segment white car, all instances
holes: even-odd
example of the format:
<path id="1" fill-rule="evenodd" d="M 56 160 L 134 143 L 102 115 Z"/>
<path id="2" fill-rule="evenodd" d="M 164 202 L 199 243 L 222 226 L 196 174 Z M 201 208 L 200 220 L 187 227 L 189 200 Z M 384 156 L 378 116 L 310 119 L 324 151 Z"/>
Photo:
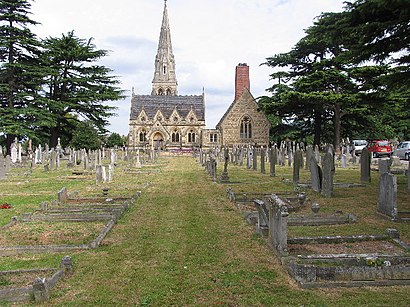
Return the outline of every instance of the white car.
<path id="1" fill-rule="evenodd" d="M 401 159 L 410 160 L 410 141 L 405 141 L 400 143 L 394 153 L 394 155 L 399 157 Z"/>
<path id="2" fill-rule="evenodd" d="M 365 148 L 368 144 L 369 143 L 365 140 L 353 140 L 350 145 L 350 153 L 352 153 L 354 149 L 355 150 L 355 154 L 357 155 L 361 154 L 363 148 Z"/>

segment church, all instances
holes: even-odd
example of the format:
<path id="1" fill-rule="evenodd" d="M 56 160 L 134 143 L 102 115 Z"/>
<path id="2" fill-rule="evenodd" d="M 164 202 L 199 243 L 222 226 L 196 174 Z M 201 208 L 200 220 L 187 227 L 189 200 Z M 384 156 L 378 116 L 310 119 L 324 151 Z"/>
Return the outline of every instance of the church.
<path id="1" fill-rule="evenodd" d="M 235 88 L 235 99 L 217 125 L 216 129 L 206 129 L 205 118 L 205 97 L 204 93 L 197 95 L 179 95 L 176 75 L 175 60 L 171 40 L 171 35 L 166 0 L 165 0 L 163 16 L 157 53 L 155 60 L 155 70 L 152 85 L 151 95 L 136 95 L 133 90 L 131 104 L 128 141 L 130 147 L 136 147 L 140 148 L 148 146 L 157 149 L 169 150 L 176 149 L 191 149 L 201 147 L 213 147 L 221 145 L 227 146 L 252 144 L 267 146 L 269 142 L 269 135 L 270 123 L 264 114 L 258 110 L 258 106 L 250 91 L 249 68 L 246 64 L 239 64 L 236 69 Z"/>

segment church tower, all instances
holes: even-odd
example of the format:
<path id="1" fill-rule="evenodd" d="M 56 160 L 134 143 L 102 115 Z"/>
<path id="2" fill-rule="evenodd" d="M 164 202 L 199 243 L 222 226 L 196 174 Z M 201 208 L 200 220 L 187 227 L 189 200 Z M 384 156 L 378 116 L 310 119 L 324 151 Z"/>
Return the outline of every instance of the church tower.
<path id="1" fill-rule="evenodd" d="M 152 83 L 152 91 L 151 95 L 164 95 L 173 96 L 177 95 L 177 82 L 175 70 L 175 61 L 172 48 L 170 28 L 169 23 L 166 0 L 164 0 L 164 6 L 163 17 L 157 53 L 155 61 L 155 70 L 154 77 Z"/>

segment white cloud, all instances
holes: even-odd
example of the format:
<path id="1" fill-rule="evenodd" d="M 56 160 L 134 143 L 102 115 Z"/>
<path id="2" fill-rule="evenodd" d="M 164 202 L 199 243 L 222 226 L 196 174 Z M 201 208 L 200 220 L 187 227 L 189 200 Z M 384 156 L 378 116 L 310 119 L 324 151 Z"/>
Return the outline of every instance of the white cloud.
<path id="1" fill-rule="evenodd" d="M 322 12 L 340 11 L 344 3 L 340 0 L 195 0 L 170 0 L 167 2 L 179 87 L 179 94 L 201 94 L 204 86 L 206 97 L 206 119 L 208 127 L 213 128 L 233 100 L 235 66 L 239 63 L 247 63 L 250 67 L 251 91 L 255 97 L 266 94 L 265 89 L 271 86 L 269 75 L 272 71 L 267 67 L 260 65 L 266 58 L 275 54 L 288 51 L 303 35 L 303 30 L 313 24 L 313 19 Z M 130 93 L 133 86 L 138 94 L 150 94 L 152 77 L 154 72 L 154 62 L 162 18 L 163 0 L 152 0 L 38 0 L 32 3 L 32 18 L 42 24 L 33 29 L 39 37 L 58 36 L 72 30 L 81 38 L 93 37 L 98 48 L 111 50 L 110 54 L 102 60 L 103 64 L 114 70 L 114 74 L 120 77 L 122 88 Z M 130 103 L 130 98 L 114 103 L 119 107 L 118 116 L 111 119 L 110 131 L 127 134 Z"/>

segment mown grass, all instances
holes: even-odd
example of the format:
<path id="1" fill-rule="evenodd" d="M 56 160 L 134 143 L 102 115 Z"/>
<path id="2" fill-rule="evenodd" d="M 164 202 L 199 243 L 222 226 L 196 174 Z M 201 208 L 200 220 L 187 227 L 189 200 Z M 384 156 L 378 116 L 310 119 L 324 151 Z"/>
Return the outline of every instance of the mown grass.
<path id="1" fill-rule="evenodd" d="M 161 159 L 161 173 L 129 175 L 116 168 L 115 183 L 110 185 L 110 193 L 129 195 L 140 189 L 135 187 L 147 182 L 151 182 L 137 202 L 115 226 L 99 249 L 71 253 L 75 266 L 75 272 L 51 293 L 51 300 L 44 306 L 393 306 L 408 306 L 408 287 L 398 287 L 320 290 L 303 290 L 298 288 L 267 246 L 265 240 L 254 234 L 254 229 L 246 224 L 241 213 L 225 198 L 226 185 L 215 184 L 193 159 L 186 157 L 174 157 Z M 324 199 L 319 194 L 307 191 L 309 199 L 320 202 L 323 211 L 341 210 L 359 215 L 359 223 L 335 228 L 334 232 L 340 234 L 381 233 L 388 227 L 399 228 L 405 241 L 409 239 L 409 226 L 385 221 L 375 214 L 377 195 L 377 179 L 366 187 L 342 190 L 336 189 L 334 199 Z M 229 171 L 234 191 L 261 193 L 293 190 L 293 186 L 282 179 L 291 179 L 292 169 L 279 167 L 275 178 L 237 166 L 230 166 Z M 99 193 L 102 187 L 97 187 L 92 179 L 84 181 L 63 181 L 63 174 L 52 173 L 44 174 L 38 169 L 28 180 L 43 176 L 35 189 L 53 195 L 66 183 L 86 196 Z M 62 255 L 57 254 L 0 257 L 0 269 L 57 266 Z M 336 182 L 359 182 L 360 178 L 357 170 L 337 170 Z M 324 228 L 300 227 L 295 234 L 314 235 L 324 232 Z M 27 209 L 37 207 L 41 200 L 55 198 L 47 195 L 29 197 L 31 205 L 25 205 Z M 31 188 L 17 190 L 13 193 L 35 193 Z M 55 182 L 57 178 L 61 178 L 60 184 L 53 183 L 48 186 L 47 179 Z M 301 181 L 308 180 L 308 173 L 303 171 Z M 22 205 L 19 195 L 11 200 Z M 399 189 L 406 194 L 403 185 L 400 178 Z"/>

